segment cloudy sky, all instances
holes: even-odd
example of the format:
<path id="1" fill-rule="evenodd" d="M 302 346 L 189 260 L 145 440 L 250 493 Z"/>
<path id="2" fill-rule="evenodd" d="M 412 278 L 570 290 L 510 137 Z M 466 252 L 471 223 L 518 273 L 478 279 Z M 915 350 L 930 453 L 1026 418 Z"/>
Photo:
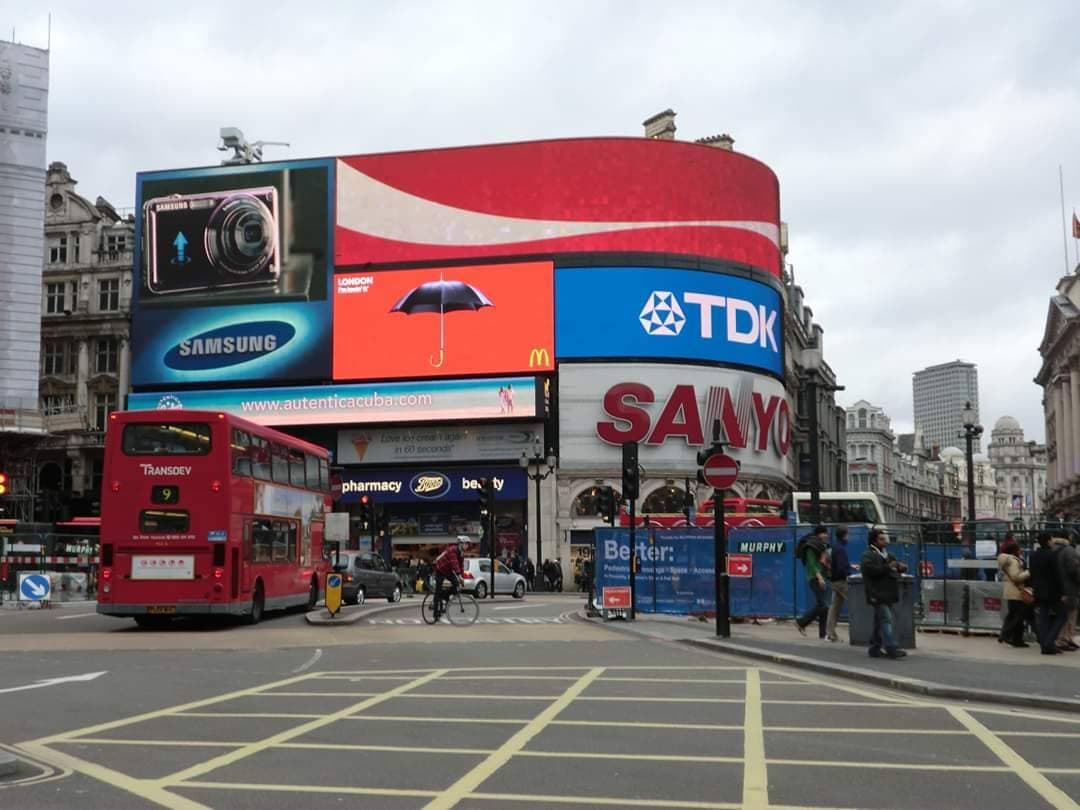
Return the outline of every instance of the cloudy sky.
<path id="1" fill-rule="evenodd" d="M 1066 208 L 1080 207 L 1080 61 L 1074 57 L 1080 5 L 1073 0 L 1047 0 L 1022 7 L 1002 2 L 906 2 L 880 12 L 856 2 L 722 4 L 710 2 L 380 2 L 149 3 L 0 0 L 0 36 L 43 47 L 52 10 L 49 159 L 66 161 L 85 197 L 104 196 L 119 208 L 133 205 L 135 171 L 217 163 L 218 127 L 237 125 L 252 139 L 290 141 L 290 149 L 267 147 L 267 157 L 302 157 L 566 136 L 641 134 L 641 120 L 667 107 L 676 109 L 679 139 L 729 132 L 740 150 L 768 163 L 780 177 L 783 219 L 790 224 L 790 261 L 826 334 L 826 356 L 845 388 L 843 403 L 863 398 L 886 407 L 898 432 L 911 429 L 911 371 L 958 357 L 978 364 L 984 425 L 1007 413 L 1018 417 L 1031 438 L 1043 439 L 1040 391 L 1033 383 L 1049 294 L 1065 270 L 1058 174 L 1063 164 Z M 1072 237 L 1068 239 L 1069 267 L 1076 265 Z"/>

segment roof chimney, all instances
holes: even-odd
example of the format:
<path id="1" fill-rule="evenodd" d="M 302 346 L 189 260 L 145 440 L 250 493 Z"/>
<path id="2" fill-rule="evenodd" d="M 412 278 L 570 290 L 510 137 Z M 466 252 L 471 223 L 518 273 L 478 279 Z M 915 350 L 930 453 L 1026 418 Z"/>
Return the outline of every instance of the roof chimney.
<path id="1" fill-rule="evenodd" d="M 657 139 L 673 140 L 675 135 L 676 127 L 674 121 L 676 114 L 673 110 L 669 108 L 645 120 L 643 123 L 646 138 Z"/>
<path id="2" fill-rule="evenodd" d="M 706 137 L 697 140 L 696 143 L 702 144 L 729 151 L 733 151 L 734 138 L 726 133 Z"/>

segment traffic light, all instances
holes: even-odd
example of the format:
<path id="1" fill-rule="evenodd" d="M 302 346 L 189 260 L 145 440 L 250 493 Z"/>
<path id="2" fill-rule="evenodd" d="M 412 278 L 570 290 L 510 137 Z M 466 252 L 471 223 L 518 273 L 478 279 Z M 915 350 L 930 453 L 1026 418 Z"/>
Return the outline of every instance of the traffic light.
<path id="1" fill-rule="evenodd" d="M 360 499 L 360 506 L 359 515 L 361 523 L 366 527 L 374 525 L 375 512 L 373 503 L 369 495 L 362 495 Z"/>
<path id="2" fill-rule="evenodd" d="M 617 509 L 617 503 L 613 488 L 609 486 L 604 486 L 599 488 L 597 495 L 599 508 L 599 512 L 605 522 L 613 526 L 615 525 Z"/>
<path id="3" fill-rule="evenodd" d="M 492 513 L 494 509 L 494 492 L 493 481 L 486 479 L 479 479 L 479 497 L 481 514 L 486 515 Z"/>
<path id="4" fill-rule="evenodd" d="M 0 497 L 6 494 L 8 490 L 9 482 L 9 478 L 8 474 L 4 472 L 0 472 Z"/>
<path id="5" fill-rule="evenodd" d="M 638 446 L 636 442 L 627 442 L 622 444 L 622 493 L 625 500 L 630 501 L 637 499 L 639 492 L 640 476 L 638 462 Z"/>

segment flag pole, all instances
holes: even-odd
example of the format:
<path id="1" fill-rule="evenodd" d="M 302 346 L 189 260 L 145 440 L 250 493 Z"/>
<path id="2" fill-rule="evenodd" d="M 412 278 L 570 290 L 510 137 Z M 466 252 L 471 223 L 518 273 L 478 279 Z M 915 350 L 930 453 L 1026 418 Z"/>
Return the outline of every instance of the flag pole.
<path id="1" fill-rule="evenodd" d="M 1074 251 L 1074 259 L 1077 267 L 1080 268 L 1080 224 L 1080 220 L 1077 219 L 1076 211 L 1074 207 L 1073 212 L 1073 223 Z"/>
<path id="2" fill-rule="evenodd" d="M 1064 196 L 1063 173 L 1063 169 L 1061 164 L 1059 164 L 1059 181 L 1063 235 L 1064 261 L 1065 261 L 1066 275 L 1070 275 L 1070 269 L 1068 264 L 1067 247 L 1067 231 L 1065 223 L 1065 209 Z"/>

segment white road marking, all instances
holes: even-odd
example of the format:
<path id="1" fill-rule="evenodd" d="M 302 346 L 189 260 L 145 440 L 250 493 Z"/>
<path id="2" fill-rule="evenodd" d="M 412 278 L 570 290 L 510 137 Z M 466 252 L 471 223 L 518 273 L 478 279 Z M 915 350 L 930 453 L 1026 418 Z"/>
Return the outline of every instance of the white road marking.
<path id="1" fill-rule="evenodd" d="M 75 619 L 100 615 L 96 613 L 88 613 L 78 614 L 66 616 L 58 616 L 56 620 L 64 620 Z"/>
<path id="2" fill-rule="evenodd" d="M 316 663 L 322 656 L 323 652 L 321 648 L 317 648 L 311 658 L 307 660 L 304 664 L 293 670 L 292 673 L 299 673 L 308 669 Z"/>
<path id="3" fill-rule="evenodd" d="M 535 603 L 533 604 L 507 605 L 501 606 L 497 606 L 492 609 L 496 610 L 512 610 L 526 608 L 530 607 L 539 606 L 539 605 Z"/>
<path id="4" fill-rule="evenodd" d="M 80 675 L 58 677 L 40 680 L 32 684 L 0 689 L 0 694 L 35 689 L 64 683 L 77 682 L 84 682 L 93 680 L 105 674 L 108 671 L 101 671 L 102 672 L 87 673 Z"/>

